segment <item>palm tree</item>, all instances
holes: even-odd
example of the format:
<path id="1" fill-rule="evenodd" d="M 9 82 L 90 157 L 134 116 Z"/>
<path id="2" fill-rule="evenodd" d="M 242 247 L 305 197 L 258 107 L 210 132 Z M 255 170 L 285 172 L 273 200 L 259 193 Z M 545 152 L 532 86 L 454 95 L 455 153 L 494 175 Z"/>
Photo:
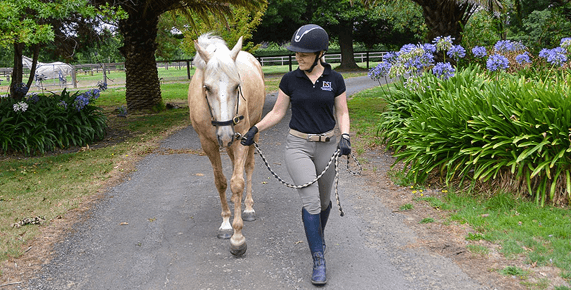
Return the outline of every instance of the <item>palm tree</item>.
<path id="1" fill-rule="evenodd" d="M 155 52 L 157 48 L 156 40 L 159 20 L 159 16 L 168 11 L 179 10 L 189 15 L 195 15 L 206 19 L 208 14 L 212 14 L 224 21 L 225 17 L 231 16 L 230 5 L 245 7 L 251 10 L 259 9 L 266 4 L 266 0 L 226 0 L 220 1 L 212 0 L 103 0 L 91 0 L 97 5 L 107 4 L 120 7 L 128 14 L 128 18 L 119 20 L 118 24 L 119 30 L 125 40 L 120 50 L 125 59 L 126 83 L 126 97 L 127 107 L 129 111 L 151 110 L 159 105 L 162 101 L 159 78 L 156 65 Z M 189 17 L 190 25 L 193 25 L 191 18 Z"/>

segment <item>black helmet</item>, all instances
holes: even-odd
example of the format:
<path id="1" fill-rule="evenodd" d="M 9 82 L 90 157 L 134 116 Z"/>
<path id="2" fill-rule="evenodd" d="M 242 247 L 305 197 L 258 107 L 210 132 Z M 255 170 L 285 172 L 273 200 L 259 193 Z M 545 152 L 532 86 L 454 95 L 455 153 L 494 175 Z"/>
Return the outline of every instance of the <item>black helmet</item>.
<path id="1" fill-rule="evenodd" d="M 313 24 L 308 24 L 301 27 L 296 31 L 292 37 L 291 42 L 287 49 L 294 52 L 301 52 L 303 53 L 325 51 L 328 50 L 329 38 L 327 33 L 321 26 Z"/>

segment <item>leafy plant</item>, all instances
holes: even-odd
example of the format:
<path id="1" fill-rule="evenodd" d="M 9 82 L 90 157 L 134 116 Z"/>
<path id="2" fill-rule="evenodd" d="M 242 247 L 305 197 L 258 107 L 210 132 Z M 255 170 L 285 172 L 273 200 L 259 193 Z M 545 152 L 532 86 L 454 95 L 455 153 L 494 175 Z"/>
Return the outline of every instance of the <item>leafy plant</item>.
<path id="1" fill-rule="evenodd" d="M 489 249 L 484 246 L 478 245 L 467 245 L 467 249 L 472 253 L 484 256 L 488 254 L 489 254 Z"/>
<path id="2" fill-rule="evenodd" d="M 408 203 L 406 204 L 405 204 L 399 207 L 399 211 L 404 211 L 411 210 L 415 207 L 412 204 Z"/>
<path id="3" fill-rule="evenodd" d="M 433 223 L 435 220 L 433 218 L 429 217 L 428 218 L 424 218 L 418 223 L 424 224 L 429 223 Z"/>
<path id="4" fill-rule="evenodd" d="M 448 185 L 454 180 L 486 182 L 497 178 L 503 181 L 512 180 L 512 188 L 516 191 L 523 189 L 535 197 L 538 203 L 544 204 L 546 200 L 561 201 L 571 196 L 571 170 L 568 128 L 571 123 L 571 111 L 570 88 L 567 84 L 571 78 L 571 74 L 539 80 L 502 73 L 499 80 L 482 71 L 477 64 L 457 72 L 455 77 L 443 81 L 430 74 L 419 77 L 424 89 L 409 89 L 403 84 L 396 84 L 391 94 L 384 95 L 388 110 L 383 114 L 379 123 L 382 129 L 381 138 L 396 152 L 397 162 L 403 162 L 416 184 L 424 182 L 430 174 L 440 173 Z"/>
<path id="5" fill-rule="evenodd" d="M 0 98 L 0 129 L 0 152 L 6 153 L 11 152 L 19 152 L 29 155 L 41 154 L 59 148 L 67 148 L 71 146 L 82 146 L 103 138 L 107 129 L 106 118 L 102 113 L 100 108 L 94 105 L 95 100 L 99 97 L 99 90 L 89 90 L 82 93 L 78 91 L 72 94 L 65 90 L 59 95 L 53 94 L 48 96 L 33 94 L 21 101 L 17 101 L 11 98 Z"/>
<path id="6" fill-rule="evenodd" d="M 526 273 L 524 270 L 523 270 L 515 266 L 508 266 L 501 270 L 500 269 L 500 273 L 504 275 L 509 275 L 521 277 L 527 274 Z"/>

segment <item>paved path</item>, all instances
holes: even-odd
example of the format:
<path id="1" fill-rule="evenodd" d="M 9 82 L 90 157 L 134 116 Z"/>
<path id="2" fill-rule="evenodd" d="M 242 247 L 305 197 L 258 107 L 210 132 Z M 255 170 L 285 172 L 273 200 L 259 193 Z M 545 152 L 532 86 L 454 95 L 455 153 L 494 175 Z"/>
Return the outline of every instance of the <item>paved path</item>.
<path id="1" fill-rule="evenodd" d="M 54 248 L 54 259 L 24 288 L 34 289 L 314 289 L 309 280 L 312 263 L 301 222 L 299 198 L 296 191 L 285 187 L 272 177 L 258 157 L 253 179 L 255 208 L 259 219 L 245 224 L 244 231 L 248 245 L 247 253 L 241 258 L 235 258 L 228 251 L 229 241 L 216 239 L 216 233 L 221 221 L 219 200 L 214 186 L 211 168 L 207 157 L 189 154 L 151 154 L 140 162 L 129 180 L 109 190 L 104 199 L 96 204 L 83 221 L 75 225 L 73 232 Z M 413 232 L 404 225 L 402 215 L 390 211 L 372 197 L 376 191 L 386 189 L 370 187 L 365 177 L 352 177 L 342 170 L 340 189 L 345 217 L 339 217 L 337 207 L 333 209 L 326 233 L 328 245 L 327 259 L 328 283 L 323 289 L 486 289 L 466 275 L 448 259 L 419 249 L 406 248 L 417 239 Z M 289 180 L 283 160 L 283 148 L 289 116 L 277 126 L 262 133 L 260 145 L 277 173 Z M 162 149 L 200 149 L 196 132 L 190 127 L 171 136 L 162 143 Z M 364 77 L 347 80 L 349 94 L 378 84 Z M 390 162 L 390 155 L 369 156 L 370 162 Z M 275 94 L 270 94 L 265 105 L 265 112 L 271 109 L 276 98 Z M 224 157 L 225 173 L 230 176 L 229 158 Z"/>

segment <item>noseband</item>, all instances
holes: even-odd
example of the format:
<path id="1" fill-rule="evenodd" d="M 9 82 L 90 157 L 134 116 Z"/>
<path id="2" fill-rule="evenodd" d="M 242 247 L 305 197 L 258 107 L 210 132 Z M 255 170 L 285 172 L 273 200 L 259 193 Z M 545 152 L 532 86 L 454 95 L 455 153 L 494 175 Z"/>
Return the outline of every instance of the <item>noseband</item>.
<path id="1" fill-rule="evenodd" d="M 235 115 L 231 120 L 223 121 L 219 121 L 215 120 L 215 118 L 212 112 L 212 108 L 206 95 L 205 93 L 205 95 L 206 101 L 208 105 L 210 114 L 211 116 L 211 123 L 212 125 L 217 127 L 222 126 L 233 126 L 239 124 L 244 118 L 245 117 L 241 115 L 237 115 L 239 114 L 239 105 L 240 95 L 245 101 L 245 99 L 242 92 L 241 86 L 238 87 L 239 91 L 237 98 L 236 111 Z"/>

